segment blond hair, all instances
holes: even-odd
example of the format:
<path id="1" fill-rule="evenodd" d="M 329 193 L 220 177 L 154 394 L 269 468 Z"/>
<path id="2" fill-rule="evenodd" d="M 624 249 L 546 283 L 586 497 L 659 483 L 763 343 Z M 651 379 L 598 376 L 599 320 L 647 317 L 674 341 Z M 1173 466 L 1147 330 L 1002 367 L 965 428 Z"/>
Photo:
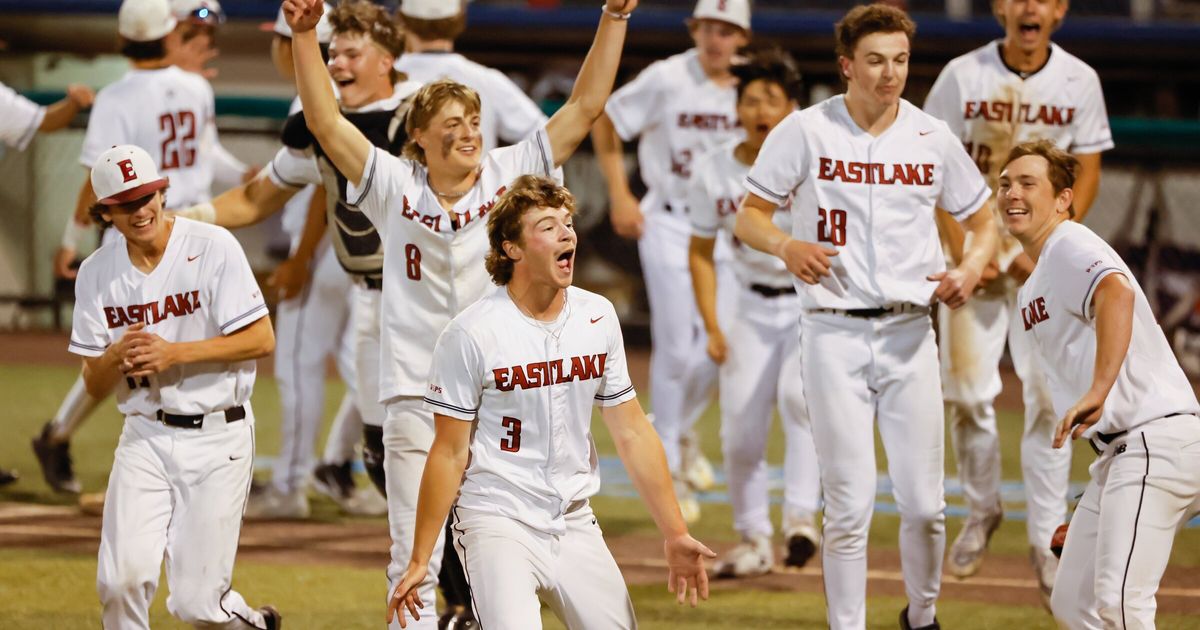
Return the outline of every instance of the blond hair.
<path id="1" fill-rule="evenodd" d="M 448 79 L 442 79 L 425 85 L 414 94 L 405 122 L 405 130 L 409 138 L 403 149 L 403 156 L 424 165 L 428 165 L 424 149 L 415 141 L 414 132 L 419 129 L 424 130 L 441 109 L 450 102 L 457 102 L 462 104 L 468 115 L 481 113 L 481 102 L 478 93 L 469 87 Z"/>

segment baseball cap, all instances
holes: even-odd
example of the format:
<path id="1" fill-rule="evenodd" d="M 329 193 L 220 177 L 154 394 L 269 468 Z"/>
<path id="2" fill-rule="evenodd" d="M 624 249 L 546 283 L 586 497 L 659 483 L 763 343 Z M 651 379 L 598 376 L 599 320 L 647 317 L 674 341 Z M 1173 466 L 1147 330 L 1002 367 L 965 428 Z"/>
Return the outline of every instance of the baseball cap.
<path id="1" fill-rule="evenodd" d="M 319 42 L 325 44 L 330 43 L 332 36 L 332 26 L 330 25 L 328 17 L 334 7 L 329 3 L 325 1 L 323 13 L 315 29 Z M 260 25 L 260 30 L 267 32 L 273 32 L 278 35 L 290 38 L 294 35 L 286 20 L 282 7 L 277 14 L 277 19 L 273 22 L 267 22 Z"/>
<path id="2" fill-rule="evenodd" d="M 222 24 L 225 20 L 225 15 L 218 0 L 171 0 L 171 10 L 176 19 L 181 22 L 186 21 L 198 24 L 217 25 Z"/>
<path id="3" fill-rule="evenodd" d="M 460 0 L 402 0 L 399 9 L 400 13 L 408 17 L 425 20 L 439 20 L 458 16 L 464 9 L 464 2 Z"/>
<path id="4" fill-rule="evenodd" d="M 749 0 L 699 0 L 692 15 L 693 19 L 709 19 L 728 23 L 739 27 L 747 31 L 751 31 L 750 10 Z"/>
<path id="5" fill-rule="evenodd" d="M 93 189 L 100 203 L 106 205 L 114 205 L 135 200 L 166 187 L 168 183 L 168 178 L 160 176 L 152 158 L 145 150 L 134 145 L 119 145 L 111 148 L 100 155 L 92 169 L 90 177 Z"/>
<path id="6" fill-rule="evenodd" d="M 118 33 L 127 40 L 138 42 L 146 42 L 155 41 L 163 38 L 175 28 L 177 21 L 172 14 L 168 0 L 124 0 L 119 8 L 118 19 Z"/>

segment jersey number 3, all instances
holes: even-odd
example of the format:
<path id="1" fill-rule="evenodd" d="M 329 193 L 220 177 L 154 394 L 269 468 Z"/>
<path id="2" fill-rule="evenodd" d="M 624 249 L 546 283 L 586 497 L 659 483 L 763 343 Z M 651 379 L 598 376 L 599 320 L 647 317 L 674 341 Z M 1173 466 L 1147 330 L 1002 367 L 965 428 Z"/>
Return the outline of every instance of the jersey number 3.
<path id="1" fill-rule="evenodd" d="M 818 241 L 827 242 L 837 246 L 846 245 L 846 232 L 847 214 L 845 210 L 837 209 L 827 210 L 823 208 L 818 208 L 819 214 L 819 219 L 817 231 Z"/>
<path id="2" fill-rule="evenodd" d="M 521 443 L 521 420 L 510 417 L 502 417 L 501 426 L 508 430 L 508 435 L 501 438 L 500 443 L 500 450 L 507 452 L 519 452 Z"/>
<path id="3" fill-rule="evenodd" d="M 196 157 L 196 119 L 193 112 L 184 110 L 178 112 L 162 114 L 159 118 L 160 131 L 163 132 L 161 146 L 161 168 L 165 170 L 190 167 L 195 163 Z"/>

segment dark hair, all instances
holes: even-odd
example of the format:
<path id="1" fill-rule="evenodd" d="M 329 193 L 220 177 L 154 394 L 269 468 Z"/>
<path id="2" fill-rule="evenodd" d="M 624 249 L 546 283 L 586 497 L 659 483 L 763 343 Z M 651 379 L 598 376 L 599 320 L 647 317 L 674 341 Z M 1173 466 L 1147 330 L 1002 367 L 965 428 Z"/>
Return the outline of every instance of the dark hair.
<path id="1" fill-rule="evenodd" d="M 111 227 L 113 223 L 103 218 L 102 214 L 106 212 L 110 213 L 114 206 L 110 205 L 104 204 L 97 200 L 88 209 L 88 213 L 92 220 L 102 227 L 107 228 Z M 162 193 L 162 203 L 164 210 L 166 207 L 167 199 L 166 195 L 168 186 L 131 202 L 122 205 L 126 205 L 140 202 L 145 203 L 145 201 L 156 194 Z"/>
<path id="2" fill-rule="evenodd" d="M 120 37 L 119 42 L 120 54 L 125 57 L 134 61 L 151 61 L 161 59 L 166 56 L 165 42 L 165 38 L 161 38 L 153 41 L 139 42 Z"/>
<path id="3" fill-rule="evenodd" d="M 485 258 L 485 266 L 495 284 L 503 286 L 511 282 L 515 262 L 506 255 L 503 246 L 505 242 L 522 244 L 522 218 L 529 210 L 537 208 L 565 208 L 572 216 L 575 211 L 575 198 L 569 190 L 549 177 L 533 175 L 523 175 L 515 179 L 489 212 L 487 225 L 490 249 Z"/>
<path id="4" fill-rule="evenodd" d="M 1026 156 L 1037 156 L 1043 158 L 1047 164 L 1047 175 L 1056 196 L 1064 190 L 1074 186 L 1080 162 L 1071 154 L 1059 148 L 1051 141 L 1044 139 L 1022 143 L 1012 148 L 1004 163 L 1003 168 L 1007 168 L 1010 163 Z M 1075 211 L 1072 203 L 1068 210 L 1071 218 L 1075 218 Z"/>
<path id="5" fill-rule="evenodd" d="M 403 53 L 405 46 L 405 37 L 403 29 L 384 7 L 373 3 L 368 0 L 342 0 L 335 9 L 330 12 L 328 18 L 333 35 L 343 34 L 364 35 L 394 58 L 399 58 Z M 400 73 L 393 68 L 390 72 L 390 81 L 395 84 L 400 78 Z"/>
<path id="6" fill-rule="evenodd" d="M 453 40 L 460 36 L 465 31 L 467 19 L 465 9 L 456 15 L 448 18 L 430 20 L 411 17 L 398 12 L 398 16 L 407 31 L 425 41 L 446 39 Z"/>
<path id="7" fill-rule="evenodd" d="M 762 80 L 777 84 L 790 99 L 799 103 L 802 98 L 802 85 L 801 76 L 794 58 L 788 53 L 777 47 L 772 47 L 748 54 L 744 63 L 735 63 L 731 68 L 731 72 L 738 79 L 737 97 L 740 102 L 746 88 L 756 80 Z"/>
<path id="8" fill-rule="evenodd" d="M 856 6 L 848 12 L 835 25 L 835 50 L 838 56 L 852 58 L 856 45 L 862 38 L 875 33 L 903 32 L 911 43 L 916 31 L 916 25 L 902 9 L 879 2 L 873 4 Z"/>

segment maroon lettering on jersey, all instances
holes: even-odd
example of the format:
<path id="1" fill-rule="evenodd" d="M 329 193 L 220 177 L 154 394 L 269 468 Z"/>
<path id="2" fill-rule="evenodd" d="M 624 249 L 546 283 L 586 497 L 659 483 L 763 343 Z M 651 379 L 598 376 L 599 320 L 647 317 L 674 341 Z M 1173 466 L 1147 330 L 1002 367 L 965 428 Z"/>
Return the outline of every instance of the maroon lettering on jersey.
<path id="1" fill-rule="evenodd" d="M 530 389 L 576 381 L 592 380 L 602 378 L 608 353 L 601 354 L 570 357 L 570 370 L 566 366 L 567 359 L 559 359 L 498 368 L 492 370 L 497 390 L 507 392 L 517 388 Z"/>
<path id="2" fill-rule="evenodd" d="M 822 157 L 819 160 L 818 178 L 822 180 L 862 184 L 931 186 L 934 182 L 934 165 L 923 163 L 903 163 L 891 164 L 877 163 L 847 162 L 837 159 Z"/>
<path id="3" fill-rule="evenodd" d="M 979 119 L 990 122 L 1006 122 L 1032 124 L 1041 124 L 1049 126 L 1069 126 L 1073 121 L 1076 107 L 1022 103 L 1015 107 L 1011 101 L 965 101 L 964 106 L 963 120 Z"/>
<path id="4" fill-rule="evenodd" d="M 1021 309 L 1023 320 L 1024 330 L 1029 331 L 1037 324 L 1050 318 L 1046 310 L 1043 297 L 1038 297 Z"/>
<path id="5" fill-rule="evenodd" d="M 690 129 L 695 129 L 703 131 L 716 131 L 729 130 L 734 128 L 738 125 L 735 121 L 731 121 L 730 117 L 722 113 L 698 113 L 680 112 L 677 117 L 677 126 L 681 128 Z"/>
<path id="6" fill-rule="evenodd" d="M 112 329 L 128 326 L 139 322 L 148 323 L 158 323 L 170 317 L 181 317 L 191 314 L 201 307 L 198 290 L 166 296 L 162 301 L 122 306 L 103 307 L 107 328 Z"/>
<path id="7" fill-rule="evenodd" d="M 138 176 L 133 167 L 132 160 L 128 159 L 117 162 L 117 166 L 120 168 L 123 179 L 123 183 L 127 183 L 136 180 Z"/>
<path id="8" fill-rule="evenodd" d="M 717 213 L 718 217 L 722 217 L 734 214 L 736 213 L 740 204 L 740 199 L 722 198 L 718 198 L 716 205 Z"/>
<path id="9" fill-rule="evenodd" d="M 482 204 L 478 208 L 462 213 L 451 211 L 447 211 L 456 227 L 455 229 L 461 229 L 471 222 L 484 216 L 493 208 L 498 200 L 507 190 L 507 186 L 501 186 L 490 199 Z M 442 215 L 423 215 L 417 212 L 412 206 L 407 195 L 402 195 L 401 216 L 405 218 L 422 224 L 434 231 L 439 233 Z"/>

